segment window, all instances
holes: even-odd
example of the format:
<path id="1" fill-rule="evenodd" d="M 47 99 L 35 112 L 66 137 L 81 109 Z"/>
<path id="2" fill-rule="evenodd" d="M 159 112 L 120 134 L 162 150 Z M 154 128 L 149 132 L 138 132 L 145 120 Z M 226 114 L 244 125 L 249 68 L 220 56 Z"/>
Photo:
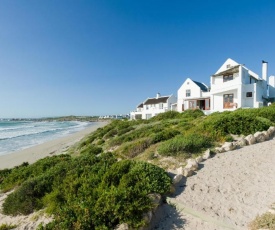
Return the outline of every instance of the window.
<path id="1" fill-rule="evenodd" d="M 149 105 L 146 105 L 146 110 L 150 109 L 149 108 Z"/>
<path id="2" fill-rule="evenodd" d="M 191 91 L 192 90 L 188 89 L 186 91 L 186 97 L 190 97 L 191 95 Z"/>
<path id="3" fill-rule="evenodd" d="M 232 74 L 230 75 L 224 75 L 223 78 L 223 82 L 225 82 L 233 80 L 233 75 Z"/>
<path id="4" fill-rule="evenodd" d="M 231 67 L 231 65 L 229 64 L 227 65 L 226 66 L 227 69 Z"/>
<path id="5" fill-rule="evenodd" d="M 224 104 L 224 108 L 233 108 L 234 106 L 233 100 L 234 96 L 233 94 L 224 94 L 223 96 Z"/>
<path id="6" fill-rule="evenodd" d="M 246 92 L 246 97 L 252 97 L 252 92 Z"/>
<path id="7" fill-rule="evenodd" d="M 196 109 L 196 101 L 189 101 L 189 109 Z"/>
<path id="8" fill-rule="evenodd" d="M 160 103 L 159 105 L 159 109 L 163 109 L 163 103 Z"/>

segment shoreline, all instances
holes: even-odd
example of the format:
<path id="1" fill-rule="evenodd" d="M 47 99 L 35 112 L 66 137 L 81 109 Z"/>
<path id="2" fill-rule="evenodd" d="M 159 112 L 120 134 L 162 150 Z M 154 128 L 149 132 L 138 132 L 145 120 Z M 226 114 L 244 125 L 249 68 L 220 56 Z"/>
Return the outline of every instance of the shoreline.
<path id="1" fill-rule="evenodd" d="M 15 151 L 4 155 L 0 155 L 0 170 L 7 168 L 12 168 L 21 164 L 24 162 L 28 162 L 30 165 L 38 160 L 46 157 L 64 153 L 70 147 L 78 142 L 87 135 L 101 127 L 102 127 L 108 124 L 108 122 L 101 122 L 96 125 L 93 125 L 75 133 L 56 139 L 37 145 L 21 150 Z"/>

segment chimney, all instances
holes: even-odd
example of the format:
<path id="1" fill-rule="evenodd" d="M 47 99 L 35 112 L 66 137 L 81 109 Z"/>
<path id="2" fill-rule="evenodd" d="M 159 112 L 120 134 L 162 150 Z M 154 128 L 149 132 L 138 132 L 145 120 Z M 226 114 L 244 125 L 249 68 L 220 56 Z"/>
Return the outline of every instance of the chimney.
<path id="1" fill-rule="evenodd" d="M 157 99 L 161 96 L 160 93 L 157 93 L 156 98 Z"/>
<path id="2" fill-rule="evenodd" d="M 262 79 L 266 81 L 268 80 L 267 77 L 267 65 L 269 63 L 263 60 L 262 61 Z M 268 82 L 267 83 L 268 85 Z"/>

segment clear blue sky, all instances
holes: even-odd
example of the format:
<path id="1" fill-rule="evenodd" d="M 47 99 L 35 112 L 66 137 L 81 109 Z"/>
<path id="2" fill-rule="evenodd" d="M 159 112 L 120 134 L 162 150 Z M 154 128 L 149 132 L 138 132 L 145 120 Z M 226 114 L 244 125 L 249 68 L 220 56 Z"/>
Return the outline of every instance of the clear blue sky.
<path id="1" fill-rule="evenodd" d="M 259 0 L 206 0 L 202 1 L 194 0 L 91 0 L 44 0 L 1 0 L 0 5 L 0 117 L 34 117 L 72 115 L 98 115 L 128 113 L 148 97 L 154 97 L 158 91 L 163 95 L 176 94 L 178 89 L 187 77 L 209 84 L 210 77 L 222 64 L 229 57 L 242 64 L 261 75 L 261 59 L 269 62 L 269 75 L 275 75 L 275 1 Z"/>

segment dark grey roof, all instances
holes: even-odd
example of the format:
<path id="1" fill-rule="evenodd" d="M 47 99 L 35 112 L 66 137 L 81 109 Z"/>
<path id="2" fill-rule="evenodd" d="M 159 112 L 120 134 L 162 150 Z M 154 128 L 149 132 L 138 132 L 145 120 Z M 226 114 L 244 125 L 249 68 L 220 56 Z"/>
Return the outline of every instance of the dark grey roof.
<path id="1" fill-rule="evenodd" d="M 168 98 L 170 97 L 168 96 L 165 97 L 154 98 L 150 98 L 148 99 L 142 104 L 146 105 L 153 104 L 163 103 L 166 103 Z"/>
<path id="2" fill-rule="evenodd" d="M 143 103 L 142 103 L 138 105 L 137 108 L 143 108 Z"/>
<path id="3" fill-rule="evenodd" d="M 199 86 L 202 91 L 207 92 L 208 92 L 208 87 L 206 87 L 203 83 L 195 81 L 193 81 L 195 84 Z"/>

